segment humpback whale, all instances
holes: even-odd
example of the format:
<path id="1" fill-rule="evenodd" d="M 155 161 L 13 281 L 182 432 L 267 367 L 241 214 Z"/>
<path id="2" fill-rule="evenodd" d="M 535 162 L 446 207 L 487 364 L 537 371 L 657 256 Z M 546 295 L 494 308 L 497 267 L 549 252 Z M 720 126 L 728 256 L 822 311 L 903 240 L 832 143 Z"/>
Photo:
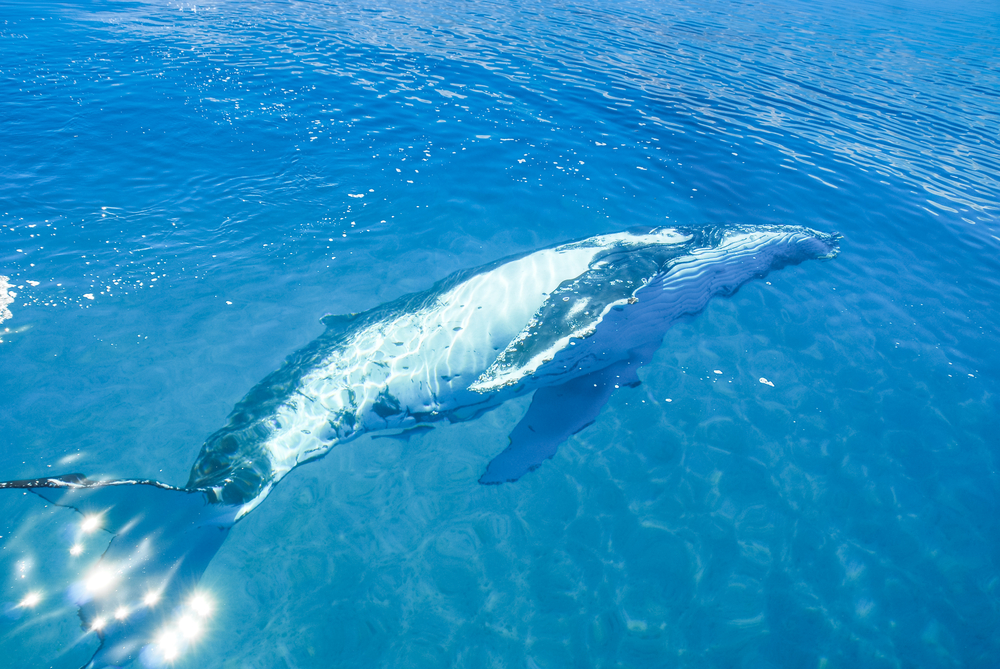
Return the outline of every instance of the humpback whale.
<path id="1" fill-rule="evenodd" d="M 408 295 L 365 312 L 324 317 L 325 331 L 247 393 L 231 412 L 227 424 L 205 440 L 183 488 L 151 480 L 91 480 L 79 473 L 0 483 L 0 489 L 34 493 L 24 497 L 75 510 L 68 530 L 80 538 L 101 529 L 113 538 L 101 556 L 86 560 L 73 544 L 64 592 L 78 608 L 84 636 L 96 635 L 100 646 L 85 667 L 91 669 L 139 662 L 151 667 L 169 663 L 194 643 L 212 607 L 198 592 L 198 581 L 234 524 L 260 504 L 289 471 L 362 434 L 403 435 L 442 424 L 471 420 L 512 398 L 533 393 L 528 411 L 509 434 L 509 445 L 486 466 L 478 483 L 492 486 L 514 481 L 543 465 L 564 441 L 593 422 L 615 388 L 639 384 L 638 369 L 650 360 L 673 322 L 702 311 L 713 296 L 732 295 L 742 284 L 785 266 L 838 254 L 838 237 L 801 226 L 743 226 L 658 228 L 607 234 L 550 247 L 451 275 L 424 292 Z M 19 606 L 34 610 L 40 598 L 29 593 Z"/>

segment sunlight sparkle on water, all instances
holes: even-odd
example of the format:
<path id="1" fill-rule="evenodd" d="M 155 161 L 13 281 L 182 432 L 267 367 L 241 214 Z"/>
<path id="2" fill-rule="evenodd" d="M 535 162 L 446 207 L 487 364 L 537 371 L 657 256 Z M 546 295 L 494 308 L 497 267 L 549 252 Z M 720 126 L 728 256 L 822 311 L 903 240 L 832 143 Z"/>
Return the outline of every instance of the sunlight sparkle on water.
<path id="1" fill-rule="evenodd" d="M 101 516 L 96 514 L 85 516 L 81 524 L 81 528 L 84 532 L 89 533 L 97 530 L 100 526 L 101 520 Z"/>
<path id="2" fill-rule="evenodd" d="M 198 637 L 202 629 L 201 622 L 191 615 L 184 616 L 178 621 L 177 626 L 178 631 L 187 639 L 194 639 Z"/>
<path id="3" fill-rule="evenodd" d="M 156 638 L 154 646 L 154 652 L 165 661 L 171 662 L 177 659 L 184 650 L 202 634 L 206 621 L 213 609 L 213 602 L 205 593 L 196 593 L 186 603 L 186 611 L 171 624 L 164 628 Z"/>
<path id="4" fill-rule="evenodd" d="M 192 598 L 189 603 L 190 608 L 197 614 L 202 617 L 210 615 L 212 608 L 212 604 L 206 595 L 199 593 Z"/>
<path id="5" fill-rule="evenodd" d="M 94 593 L 99 593 L 104 591 L 116 580 L 116 576 L 111 570 L 106 567 L 97 567 L 88 575 L 85 582 L 85 586 L 88 591 Z"/>
<path id="6" fill-rule="evenodd" d="M 32 608 L 40 602 L 42 598 L 40 592 L 31 592 L 22 599 L 18 606 L 26 608 Z"/>
<path id="7" fill-rule="evenodd" d="M 180 640 L 177 634 L 172 630 L 167 630 L 160 635 L 157 641 L 157 645 L 164 659 L 168 661 L 176 660 L 180 653 Z"/>

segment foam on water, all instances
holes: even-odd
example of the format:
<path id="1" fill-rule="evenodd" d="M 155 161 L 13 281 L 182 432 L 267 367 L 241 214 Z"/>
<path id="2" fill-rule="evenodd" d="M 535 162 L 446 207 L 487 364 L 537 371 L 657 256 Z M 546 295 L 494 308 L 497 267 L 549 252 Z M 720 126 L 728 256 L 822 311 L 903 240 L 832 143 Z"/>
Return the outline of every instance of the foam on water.
<path id="1" fill-rule="evenodd" d="M 12 317 L 12 315 L 8 307 L 12 303 L 16 296 L 16 292 L 10 290 L 9 278 L 5 276 L 0 276 L 0 323 Z"/>

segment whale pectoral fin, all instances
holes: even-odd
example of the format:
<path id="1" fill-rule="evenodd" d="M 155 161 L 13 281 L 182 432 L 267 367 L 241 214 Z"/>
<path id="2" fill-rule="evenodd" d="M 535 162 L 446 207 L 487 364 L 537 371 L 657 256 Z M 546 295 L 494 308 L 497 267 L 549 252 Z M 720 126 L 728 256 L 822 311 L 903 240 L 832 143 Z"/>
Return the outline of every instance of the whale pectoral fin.
<path id="1" fill-rule="evenodd" d="M 238 508 L 214 504 L 205 491 L 180 489 L 151 481 L 91 481 L 80 475 L 0 483 L 0 488 L 31 492 L 51 504 L 79 512 L 52 517 L 53 510 L 40 511 L 51 525 L 49 533 L 34 537 L 31 528 L 39 523 L 29 514 L 21 524 L 24 531 L 4 539 L 46 561 L 45 576 L 31 586 L 48 596 L 32 606 L 31 615 L 58 614 L 57 607 L 67 599 L 77 606 L 85 634 L 94 634 L 101 643 L 86 669 L 125 665 L 141 656 L 154 665 L 174 659 L 194 637 L 187 632 L 206 623 L 210 607 L 191 601 L 197 584 L 234 522 Z M 52 596 L 61 589 L 67 597 Z"/>
<path id="2" fill-rule="evenodd" d="M 545 460 L 553 457 L 559 445 L 594 422 L 613 391 L 618 387 L 638 385 L 637 369 L 651 354 L 644 351 L 625 360 L 557 386 L 542 387 L 536 391 L 526 414 L 510 434 L 510 445 L 488 464 L 487 470 L 479 480 L 480 484 L 496 484 L 515 481 L 525 474 L 539 467 Z"/>

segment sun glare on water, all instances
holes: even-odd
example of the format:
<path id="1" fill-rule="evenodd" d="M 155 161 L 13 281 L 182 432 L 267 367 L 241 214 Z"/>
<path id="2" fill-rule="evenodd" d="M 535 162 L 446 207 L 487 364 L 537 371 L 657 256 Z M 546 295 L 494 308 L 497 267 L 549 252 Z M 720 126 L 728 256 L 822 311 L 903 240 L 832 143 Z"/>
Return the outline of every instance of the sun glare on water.
<path id="1" fill-rule="evenodd" d="M 197 593 L 188 600 L 176 618 L 161 630 L 157 636 L 152 649 L 154 653 L 162 662 L 173 662 L 200 637 L 214 608 L 214 602 L 204 593 Z"/>
<path id="2" fill-rule="evenodd" d="M 34 591 L 25 596 L 18 605 L 19 607 L 28 608 L 32 608 L 41 602 L 42 598 L 41 593 Z"/>
<path id="3" fill-rule="evenodd" d="M 199 616 L 206 617 L 210 615 L 212 610 L 212 604 L 208 597 L 200 593 L 193 597 L 189 603 L 189 607 Z"/>
<path id="4" fill-rule="evenodd" d="M 88 592 L 97 594 L 107 591 L 116 579 L 116 574 L 106 567 L 97 567 L 86 577 L 85 586 Z"/>
<path id="5" fill-rule="evenodd" d="M 90 533 L 100 528 L 102 519 L 101 515 L 92 514 L 91 515 L 85 516 L 81 524 L 82 531 L 86 533 Z"/>

